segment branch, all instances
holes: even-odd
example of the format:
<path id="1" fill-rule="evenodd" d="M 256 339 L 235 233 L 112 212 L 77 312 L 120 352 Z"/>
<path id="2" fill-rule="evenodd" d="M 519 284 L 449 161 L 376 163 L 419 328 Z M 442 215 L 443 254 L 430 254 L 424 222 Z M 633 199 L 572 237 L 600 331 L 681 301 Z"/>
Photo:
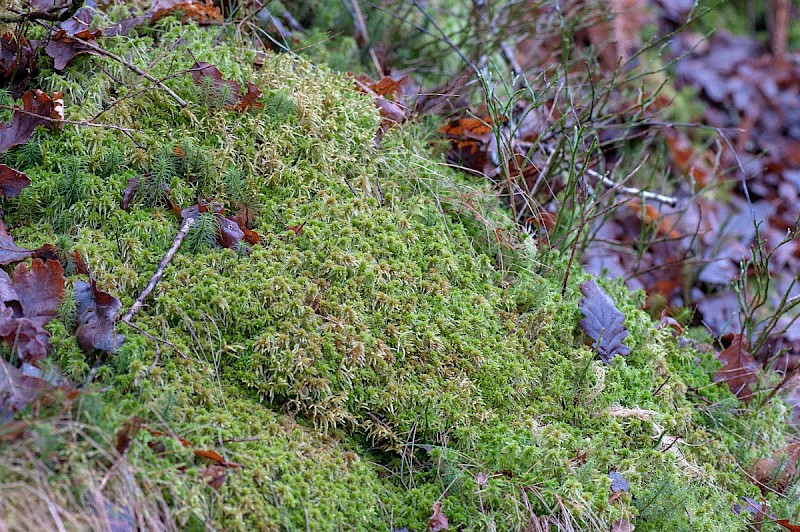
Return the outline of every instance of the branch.
<path id="1" fill-rule="evenodd" d="M 0 105 L 0 109 L 6 109 L 14 111 L 16 113 L 32 116 L 45 121 L 54 123 L 88 127 L 106 128 L 120 131 L 125 133 L 136 132 L 140 130 L 118 126 L 113 124 L 97 123 L 86 121 L 76 121 L 58 118 L 58 119 L 28 111 L 18 107 L 14 106 Z"/>
<path id="2" fill-rule="evenodd" d="M 69 6 L 54 7 L 46 11 L 36 11 L 12 15 L 13 14 L 0 14 L 0 23 L 17 23 L 27 21 L 35 21 L 39 20 L 44 21 L 59 22 L 63 22 L 74 16 L 79 9 L 83 6 L 85 0 L 73 0 Z M 65 9 L 60 13 L 56 12 L 61 9 Z"/>
<path id="3" fill-rule="evenodd" d="M 187 235 L 196 218 L 187 217 L 183 222 L 179 231 L 176 235 L 170 248 L 162 259 L 158 268 L 150 280 L 148 284 L 122 319 L 122 322 L 129 324 L 134 315 L 141 307 L 146 299 L 155 287 L 163 274 L 165 269 Z"/>
<path id="4" fill-rule="evenodd" d="M 159 86 L 169 94 L 181 107 L 185 107 L 189 104 L 162 82 L 133 64 L 99 46 L 90 40 L 86 39 L 82 39 L 76 36 L 75 38 L 86 46 L 99 54 L 107 57 L 120 63 L 129 69 Z"/>

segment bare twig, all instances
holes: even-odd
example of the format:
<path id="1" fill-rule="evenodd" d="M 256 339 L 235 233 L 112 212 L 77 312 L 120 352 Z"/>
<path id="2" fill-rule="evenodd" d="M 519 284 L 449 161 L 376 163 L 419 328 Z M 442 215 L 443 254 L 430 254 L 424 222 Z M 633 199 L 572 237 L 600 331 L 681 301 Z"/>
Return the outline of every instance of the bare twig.
<path id="1" fill-rule="evenodd" d="M 16 23 L 28 21 L 41 21 L 62 22 L 72 17 L 84 4 L 84 0 L 74 0 L 69 6 L 53 7 L 47 10 L 39 10 L 25 13 L 15 14 L 10 14 L 6 13 L 0 14 L 0 23 Z M 57 12 L 62 9 L 60 13 Z"/>
<path id="2" fill-rule="evenodd" d="M 185 107 L 189 104 L 162 82 L 135 65 L 120 57 L 110 52 L 99 46 L 90 40 L 86 39 L 82 39 L 75 37 L 82 43 L 99 54 L 116 61 L 123 65 L 129 69 L 159 86 L 173 98 L 181 107 Z"/>
<path id="3" fill-rule="evenodd" d="M 148 284 L 122 319 L 124 323 L 129 324 L 133 316 L 141 307 L 148 296 L 155 287 L 163 274 L 166 267 L 170 262 L 188 233 L 196 218 L 187 217 L 183 222 L 179 231 L 176 235 L 170 248 L 162 259 L 158 268 L 150 280 Z"/>
<path id="4" fill-rule="evenodd" d="M 592 169 L 586 169 L 585 172 L 591 176 L 600 179 L 605 186 L 615 191 L 626 195 L 642 197 L 643 199 L 660 203 L 666 204 L 673 207 L 677 206 L 677 199 L 673 197 L 661 194 L 622 185 L 614 181 L 608 177 L 600 174 Z"/>
<path id="5" fill-rule="evenodd" d="M 360 8 L 358 0 L 349 0 L 352 11 L 348 9 L 353 20 L 354 27 L 356 32 L 356 40 L 361 42 L 359 44 L 367 47 L 368 52 L 375 68 L 379 76 L 383 75 L 384 71 L 375 51 L 369 42 L 369 36 L 364 16 Z"/>
<path id="6" fill-rule="evenodd" d="M 6 109 L 26 115 L 32 116 L 48 122 L 78 126 L 104 128 L 113 129 L 127 133 L 140 131 L 136 129 L 126 128 L 111 124 L 97 123 L 86 121 L 75 121 L 50 117 L 31 112 L 15 106 L 0 105 L 0 109 Z"/>

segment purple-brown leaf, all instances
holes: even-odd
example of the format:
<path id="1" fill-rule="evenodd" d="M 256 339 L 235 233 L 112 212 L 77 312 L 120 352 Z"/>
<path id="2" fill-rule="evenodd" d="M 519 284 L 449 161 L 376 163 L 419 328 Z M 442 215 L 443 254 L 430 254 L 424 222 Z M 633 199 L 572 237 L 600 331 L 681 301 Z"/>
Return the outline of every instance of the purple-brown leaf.
<path id="1" fill-rule="evenodd" d="M 749 344 L 742 334 L 733 334 L 730 345 L 717 355 L 717 359 L 723 363 L 723 367 L 716 372 L 714 376 L 715 382 L 725 382 L 729 388 L 738 398 L 746 403 L 752 398 L 753 392 L 750 385 L 757 381 L 756 371 L 759 365 L 749 351 Z"/>
<path id="2" fill-rule="evenodd" d="M 52 98 L 40 90 L 27 91 L 22 95 L 23 106 L 21 110 L 15 109 L 10 123 L 0 124 L 0 152 L 25 143 L 30 139 L 37 126 L 43 125 L 54 127 L 56 123 L 47 119 L 59 120 L 60 118 L 55 108 L 55 104 Z M 61 97 L 60 93 L 54 93 L 57 99 Z"/>
<path id="3" fill-rule="evenodd" d="M 627 330 L 624 325 L 624 315 L 617 309 L 612 300 L 597 284 L 593 279 L 580 285 L 580 290 L 585 297 L 580 300 L 579 307 L 584 316 L 580 321 L 581 326 L 588 336 L 594 340 L 593 346 L 603 362 L 607 363 L 616 355 L 626 356 L 630 353 L 630 349 L 624 345 L 623 341 L 627 335 Z"/>
<path id="4" fill-rule="evenodd" d="M 18 196 L 24 188 L 30 185 L 31 181 L 27 175 L 12 168 L 4 164 L 0 164 L 0 190 L 6 198 L 10 198 Z"/>
<path id="5" fill-rule="evenodd" d="M 13 239 L 8 233 L 6 229 L 5 224 L 0 221 L 0 264 L 5 265 L 23 260 L 31 256 L 34 252 L 33 250 L 29 250 L 18 246 L 14 243 Z"/>
<path id="6" fill-rule="evenodd" d="M 44 380 L 34 377 L 25 375 L 19 370 L 0 358 L 0 423 L 7 420 L 13 412 L 25 407 L 28 404 L 34 401 L 44 392 L 48 385 Z"/>
<path id="7" fill-rule="evenodd" d="M 116 334 L 114 330 L 114 319 L 121 306 L 121 302 L 115 297 L 98 289 L 95 281 L 92 278 L 90 283 L 78 281 L 75 287 L 75 294 L 77 305 L 77 315 L 78 325 L 76 331 L 76 335 L 79 345 L 84 352 L 89 353 L 97 350 L 112 352 L 124 342 L 124 335 Z"/>

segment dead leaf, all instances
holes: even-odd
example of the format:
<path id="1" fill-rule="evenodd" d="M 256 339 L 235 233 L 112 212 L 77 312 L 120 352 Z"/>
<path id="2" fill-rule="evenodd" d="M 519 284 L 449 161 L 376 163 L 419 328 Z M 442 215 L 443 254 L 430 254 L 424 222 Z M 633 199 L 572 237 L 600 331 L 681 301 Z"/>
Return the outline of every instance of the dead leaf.
<path id="1" fill-rule="evenodd" d="M 18 265 L 11 279 L 4 271 L 0 269 L 0 338 L 8 345 L 14 348 L 20 361 L 34 365 L 48 354 L 50 347 L 50 334 L 44 327 L 57 313 L 57 308 L 64 295 L 64 271 L 59 261 L 34 259 L 29 267 L 23 264 Z"/>
<path id="2" fill-rule="evenodd" d="M 10 123 L 0 125 L 0 152 L 25 143 L 29 140 L 38 126 L 43 125 L 50 128 L 55 128 L 58 124 L 45 118 L 60 120 L 52 98 L 38 89 L 34 91 L 27 91 L 22 95 L 23 105 L 21 111 L 15 109 Z M 53 93 L 57 97 L 61 97 L 61 93 Z"/>
<path id="3" fill-rule="evenodd" d="M 611 532 L 632 532 L 635 530 L 635 526 L 627 519 L 620 519 L 612 523 L 611 528 Z"/>
<path id="4" fill-rule="evenodd" d="M 133 416 L 125 422 L 115 434 L 115 448 L 120 455 L 124 455 L 132 442 L 142 428 L 143 420 L 140 416 Z"/>
<path id="5" fill-rule="evenodd" d="M 219 490 L 227 479 L 228 469 L 223 466 L 213 464 L 208 466 L 199 472 L 200 476 L 206 479 L 206 483 L 215 490 Z"/>
<path id="6" fill-rule="evenodd" d="M 31 256 L 34 252 L 33 250 L 29 250 L 18 246 L 14 243 L 13 239 L 8 233 L 5 224 L 0 220 L 0 264 L 5 265 L 23 260 Z"/>
<path id="7" fill-rule="evenodd" d="M 4 164 L 0 164 L 0 190 L 5 197 L 9 198 L 18 196 L 24 188 L 30 185 L 31 181 L 29 177 L 25 174 L 9 167 Z"/>
<path id="8" fill-rule="evenodd" d="M 238 468 L 242 467 L 241 465 L 233 462 L 229 462 L 223 458 L 220 454 L 215 451 L 211 450 L 204 450 L 194 449 L 193 452 L 196 457 L 200 457 L 205 459 L 210 460 L 221 466 L 229 468 Z"/>
<path id="9" fill-rule="evenodd" d="M 36 400 L 48 387 L 47 383 L 41 379 L 25 375 L 18 369 L 11 365 L 0 357 L 0 424 L 10 419 L 11 414 Z"/>
<path id="10" fill-rule="evenodd" d="M 785 492 L 786 490 L 798 476 L 797 464 L 800 457 L 800 443 L 794 443 L 775 452 L 771 458 L 764 458 L 757 461 L 753 469 L 753 477 L 755 478 L 757 486 L 764 492 L 775 490 L 781 493 Z"/>
<path id="11" fill-rule="evenodd" d="M 779 519 L 774 521 L 775 523 L 792 532 L 800 532 L 800 525 L 795 525 L 790 523 L 788 519 Z"/>
<path id="12" fill-rule="evenodd" d="M 580 289 L 584 296 L 579 302 L 579 308 L 585 317 L 580 320 L 580 325 L 589 337 L 595 341 L 593 345 L 603 362 L 608 363 L 616 355 L 627 356 L 631 350 L 622 343 L 627 335 L 627 330 L 624 325 L 624 316 L 615 306 L 611 299 L 597 284 L 593 279 L 581 284 Z"/>
<path id="13" fill-rule="evenodd" d="M 63 70 L 76 56 L 85 54 L 100 55 L 98 51 L 83 42 L 86 41 L 96 44 L 96 39 L 103 33 L 99 30 L 92 31 L 84 30 L 72 34 L 65 30 L 59 29 L 52 35 L 49 44 L 45 47 L 45 51 L 54 61 L 54 68 L 59 71 Z"/>
<path id="14" fill-rule="evenodd" d="M 237 81 L 224 79 L 222 74 L 218 68 L 206 62 L 196 62 L 190 70 L 195 85 L 201 86 L 206 83 L 221 97 L 225 98 L 225 108 L 229 110 L 242 111 L 246 110 L 251 107 L 262 107 L 263 103 L 256 101 L 261 95 L 260 89 L 250 82 L 247 83 L 247 93 L 241 96 L 241 86 Z"/>
<path id="15" fill-rule="evenodd" d="M 218 214 L 216 216 L 219 227 L 218 242 L 221 247 L 233 249 L 237 249 L 241 241 L 244 237 L 244 233 L 232 216 L 227 218 Z"/>
<path id="16" fill-rule="evenodd" d="M 449 522 L 447 517 L 442 510 L 442 505 L 440 501 L 437 501 L 432 508 L 433 513 L 428 522 L 426 528 L 432 532 L 438 532 L 442 530 L 449 530 Z"/>
<path id="17" fill-rule="evenodd" d="M 181 21 L 185 23 L 189 21 L 195 22 L 199 25 L 209 25 L 220 24 L 224 20 L 220 9 L 209 2 L 205 3 L 191 0 L 154 0 L 151 5 L 151 14 L 150 21 L 153 25 L 161 19 L 172 14 L 183 14 Z"/>
<path id="18" fill-rule="evenodd" d="M 114 319 L 121 306 L 121 302 L 115 297 L 98 289 L 95 280 L 90 278 L 90 284 L 79 280 L 75 286 L 75 296 L 77 304 L 77 327 L 75 333 L 80 347 L 86 353 L 91 353 L 97 350 L 109 353 L 117 349 L 125 339 L 124 335 L 116 334 L 114 328 Z"/>
<path id="19" fill-rule="evenodd" d="M 758 366 L 749 350 L 749 343 L 741 333 L 731 335 L 731 344 L 717 355 L 717 359 L 723 363 L 723 367 L 716 372 L 714 376 L 715 383 L 725 382 L 729 388 L 738 398 L 746 403 L 752 398 L 753 391 L 750 386 L 757 381 L 756 373 Z"/>
<path id="20" fill-rule="evenodd" d="M 623 478 L 621 474 L 613 470 L 609 473 L 609 477 L 611 480 L 611 493 L 609 497 L 609 502 L 612 503 L 621 498 L 623 494 L 629 492 L 629 483 Z"/>

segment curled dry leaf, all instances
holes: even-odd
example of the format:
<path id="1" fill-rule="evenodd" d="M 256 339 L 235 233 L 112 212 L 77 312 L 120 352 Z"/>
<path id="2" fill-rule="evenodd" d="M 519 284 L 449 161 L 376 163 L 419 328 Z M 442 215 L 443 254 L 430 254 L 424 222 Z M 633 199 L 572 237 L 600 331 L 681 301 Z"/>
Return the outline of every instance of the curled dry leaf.
<path id="1" fill-rule="evenodd" d="M 433 513 L 428 522 L 426 529 L 432 532 L 438 532 L 442 530 L 449 530 L 449 522 L 447 517 L 442 510 L 442 505 L 440 501 L 437 501 L 432 508 Z"/>
<path id="2" fill-rule="evenodd" d="M 758 365 L 749 351 L 749 343 L 741 333 L 731 335 L 731 344 L 717 355 L 717 359 L 723 363 L 723 367 L 716 372 L 714 376 L 715 383 L 725 382 L 731 391 L 742 401 L 746 403 L 752 398 L 753 392 L 750 386 L 757 381 L 757 373 Z"/>
<path id="3" fill-rule="evenodd" d="M 627 330 L 624 326 L 624 315 L 617 309 L 612 300 L 597 284 L 593 279 L 581 284 L 580 289 L 585 297 L 580 300 L 579 307 L 585 317 L 579 323 L 588 336 L 595 341 L 593 345 L 603 362 L 608 363 L 614 355 L 627 356 L 631 350 L 622 343 L 627 335 Z"/>
<path id="4" fill-rule="evenodd" d="M 86 353 L 91 353 L 97 350 L 108 352 L 112 352 L 118 348 L 124 340 L 124 335 L 116 334 L 114 328 L 114 319 L 121 306 L 121 302 L 115 297 L 98 289 L 95 280 L 90 278 L 90 283 L 78 281 L 75 287 L 75 296 L 77 304 L 77 327 L 75 333 L 80 347 Z"/>

